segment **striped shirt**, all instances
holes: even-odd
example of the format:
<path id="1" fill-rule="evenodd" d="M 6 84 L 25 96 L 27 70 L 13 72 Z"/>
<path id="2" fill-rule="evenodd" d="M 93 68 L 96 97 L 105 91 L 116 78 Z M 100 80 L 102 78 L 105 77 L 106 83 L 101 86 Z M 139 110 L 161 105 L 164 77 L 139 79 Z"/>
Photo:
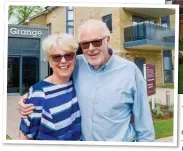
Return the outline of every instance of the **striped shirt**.
<path id="1" fill-rule="evenodd" d="M 56 85 L 45 81 L 41 81 L 33 86 L 29 89 L 27 104 L 33 103 L 36 109 L 29 115 L 27 119 L 21 118 L 20 129 L 27 137 L 36 139 L 37 140 L 80 140 L 81 132 L 81 119 L 79 107 L 74 86 L 72 80 L 65 84 Z"/>

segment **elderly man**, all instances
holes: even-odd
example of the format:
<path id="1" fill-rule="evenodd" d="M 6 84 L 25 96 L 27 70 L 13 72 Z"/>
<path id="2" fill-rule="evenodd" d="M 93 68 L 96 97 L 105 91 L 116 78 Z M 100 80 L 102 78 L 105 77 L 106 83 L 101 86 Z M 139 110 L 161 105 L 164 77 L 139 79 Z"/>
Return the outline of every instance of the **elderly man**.
<path id="1" fill-rule="evenodd" d="M 141 142 L 154 141 L 154 130 L 146 89 L 145 82 L 141 73 L 137 66 L 133 63 L 118 56 L 112 53 L 112 50 L 110 46 L 110 33 L 105 23 L 98 20 L 87 20 L 80 28 L 79 35 L 80 45 L 84 54 L 77 57 L 77 63 L 73 74 L 73 78 L 76 89 L 78 99 L 81 112 L 82 119 L 81 123 L 83 140 L 90 141 L 120 141 L 129 142 L 136 141 Z M 19 103 L 20 107 L 20 111 L 22 115 L 27 115 L 32 110 L 31 105 L 24 105 L 25 98 L 22 98 Z M 133 123 L 129 122 L 133 114 L 134 121 Z"/>

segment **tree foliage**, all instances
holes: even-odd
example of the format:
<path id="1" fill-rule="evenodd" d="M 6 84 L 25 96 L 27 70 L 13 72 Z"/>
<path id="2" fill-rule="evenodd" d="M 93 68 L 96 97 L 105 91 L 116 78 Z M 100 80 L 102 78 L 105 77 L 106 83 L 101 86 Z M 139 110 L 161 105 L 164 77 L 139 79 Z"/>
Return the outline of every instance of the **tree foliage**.
<path id="1" fill-rule="evenodd" d="M 13 6 L 9 6 L 8 15 L 8 19 L 10 20 L 12 16 L 16 18 L 17 20 L 17 24 L 21 23 L 22 22 L 23 22 L 29 18 L 39 14 L 44 11 L 43 7 L 37 6 L 15 6 L 11 5 Z"/>

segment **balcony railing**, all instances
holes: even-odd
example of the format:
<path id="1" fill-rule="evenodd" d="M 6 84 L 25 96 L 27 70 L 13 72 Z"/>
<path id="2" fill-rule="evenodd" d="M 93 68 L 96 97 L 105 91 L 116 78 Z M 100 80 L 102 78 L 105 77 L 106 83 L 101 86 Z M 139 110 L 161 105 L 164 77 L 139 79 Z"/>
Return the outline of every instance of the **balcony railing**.
<path id="1" fill-rule="evenodd" d="M 124 29 L 124 41 L 127 42 L 131 42 L 145 39 L 150 40 L 161 42 L 175 43 L 175 33 L 174 29 L 171 28 L 166 26 L 155 24 L 156 23 L 145 21 L 147 22 L 143 22 L 129 26 Z"/>

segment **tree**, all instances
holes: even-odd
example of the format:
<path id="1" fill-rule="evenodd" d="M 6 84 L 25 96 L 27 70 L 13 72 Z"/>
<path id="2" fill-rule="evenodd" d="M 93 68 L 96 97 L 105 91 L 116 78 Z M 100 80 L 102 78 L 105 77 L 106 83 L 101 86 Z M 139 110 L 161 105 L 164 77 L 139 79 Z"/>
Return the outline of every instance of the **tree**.
<path id="1" fill-rule="evenodd" d="M 29 18 L 34 17 L 32 16 L 38 15 L 43 12 L 44 8 L 43 10 L 43 7 L 37 6 L 15 6 L 11 5 L 13 6 L 9 6 L 8 14 L 8 18 L 11 23 L 11 17 L 12 17 L 16 18 L 17 22 L 17 24 L 21 23 L 28 19 Z"/>

